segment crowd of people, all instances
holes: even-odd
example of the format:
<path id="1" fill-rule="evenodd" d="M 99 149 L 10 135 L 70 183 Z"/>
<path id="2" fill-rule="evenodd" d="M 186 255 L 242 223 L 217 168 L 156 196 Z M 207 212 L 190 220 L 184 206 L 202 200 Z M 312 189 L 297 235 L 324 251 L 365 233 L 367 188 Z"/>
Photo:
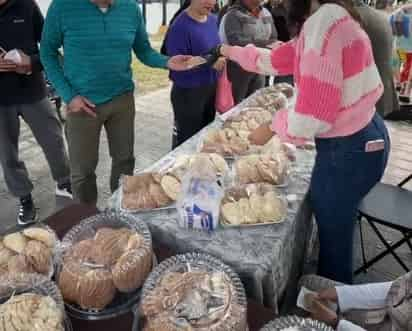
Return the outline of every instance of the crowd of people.
<path id="1" fill-rule="evenodd" d="M 387 163 L 390 149 L 389 136 L 382 117 L 399 109 L 391 65 L 393 39 L 388 19 L 382 13 L 357 0 L 291 0 L 268 2 L 264 6 L 260 0 L 237 0 L 222 9 L 218 17 L 214 14 L 216 0 L 188 0 L 170 23 L 161 54 L 151 47 L 140 10 L 135 0 L 53 0 L 45 22 L 34 0 L 0 0 L 0 45 L 3 53 L 0 57 L 0 158 L 8 188 L 21 202 L 17 223 L 25 225 L 36 221 L 36 212 L 31 194 L 33 187 L 24 164 L 18 157 L 19 117 L 27 122 L 46 155 L 56 184 L 56 194 L 70 196 L 84 203 L 95 204 L 98 196 L 95 171 L 97 166 L 100 135 L 102 128 L 106 130 L 112 163 L 110 182 L 112 192 L 118 188 L 120 174 L 133 174 L 135 161 L 134 148 L 135 111 L 131 65 L 132 53 L 146 65 L 170 70 L 170 79 L 173 83 L 171 95 L 175 124 L 172 147 L 177 147 L 215 119 L 218 81 L 225 73 L 230 83 L 233 105 L 238 104 L 257 90 L 271 83 L 271 76 L 277 81 L 294 82 L 298 89 L 295 109 L 278 111 L 272 122 L 258 128 L 248 137 L 253 144 L 265 144 L 275 133 L 285 142 L 301 145 L 310 140 L 315 140 L 317 152 L 310 189 L 310 199 L 318 226 L 320 244 L 319 275 L 351 285 L 353 273 L 353 240 L 357 208 L 361 200 L 382 177 Z M 69 152 L 67 157 L 60 124 L 46 95 L 43 67 L 52 84 L 67 105 L 66 134 Z M 64 55 L 63 64 L 60 58 L 61 49 Z M 205 61 L 199 63 L 194 61 L 199 57 Z"/>

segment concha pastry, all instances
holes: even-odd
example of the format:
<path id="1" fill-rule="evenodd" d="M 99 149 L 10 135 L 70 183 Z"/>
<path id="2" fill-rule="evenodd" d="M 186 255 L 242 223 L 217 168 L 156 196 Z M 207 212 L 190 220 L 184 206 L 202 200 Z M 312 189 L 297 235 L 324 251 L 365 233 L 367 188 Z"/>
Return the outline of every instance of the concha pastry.
<path id="1" fill-rule="evenodd" d="M 96 264 L 109 267 L 113 265 L 119 258 L 123 253 L 127 246 L 128 240 L 131 234 L 129 231 L 124 231 L 112 229 L 112 231 L 106 228 L 101 229 L 96 232 L 94 243 L 92 250 L 92 257 Z"/>
<path id="2" fill-rule="evenodd" d="M 50 273 L 53 264 L 52 259 L 52 253 L 49 247 L 39 241 L 34 240 L 30 240 L 27 244 L 24 251 L 24 255 L 26 256 L 27 260 L 33 267 L 37 272 L 46 275 Z"/>
<path id="3" fill-rule="evenodd" d="M 19 254 L 23 252 L 28 240 L 19 232 L 17 232 L 5 236 L 3 239 L 3 243 L 5 247 Z"/>
<path id="4" fill-rule="evenodd" d="M 79 297 L 77 302 L 82 309 L 92 309 L 99 310 L 104 309 L 107 305 L 111 303 L 114 298 L 116 293 L 116 289 L 113 282 L 111 273 L 104 269 L 92 269 L 85 274 L 80 276 L 78 281 Z"/>
<path id="5" fill-rule="evenodd" d="M 129 292 L 133 291 L 138 288 L 140 288 L 150 272 L 152 263 L 152 258 L 150 250 L 140 250 L 139 252 L 131 250 L 124 253 L 119 259 L 116 264 L 112 269 L 112 275 L 114 284 L 117 289 L 122 292 Z"/>
<path id="6" fill-rule="evenodd" d="M 25 236 L 33 240 L 36 240 L 41 242 L 47 246 L 47 247 L 51 248 L 55 247 L 56 241 L 56 239 L 55 234 L 45 229 L 33 227 L 31 228 L 25 229 L 23 232 L 24 236 Z"/>
<path id="7" fill-rule="evenodd" d="M 58 285 L 62 295 L 65 301 L 72 303 L 77 303 L 80 296 L 79 287 L 79 279 L 82 275 L 87 273 L 90 269 L 90 268 L 77 262 L 78 261 L 71 260 L 64 263 L 58 279 Z"/>
<path id="8" fill-rule="evenodd" d="M 33 267 L 28 260 L 25 255 L 21 254 L 11 257 L 8 263 L 8 271 L 10 274 L 29 273 L 33 273 L 37 271 Z"/>
<path id="9" fill-rule="evenodd" d="M 126 251 L 133 250 L 140 248 L 144 243 L 144 237 L 137 233 L 134 233 L 129 237 L 126 248 Z"/>
<path id="10" fill-rule="evenodd" d="M 94 245 L 94 240 L 92 239 L 87 239 L 78 242 L 71 247 L 67 252 L 64 257 L 64 261 L 70 260 L 75 261 L 80 263 L 83 262 L 88 262 L 92 263 L 93 262 L 92 258 L 91 258 Z"/>

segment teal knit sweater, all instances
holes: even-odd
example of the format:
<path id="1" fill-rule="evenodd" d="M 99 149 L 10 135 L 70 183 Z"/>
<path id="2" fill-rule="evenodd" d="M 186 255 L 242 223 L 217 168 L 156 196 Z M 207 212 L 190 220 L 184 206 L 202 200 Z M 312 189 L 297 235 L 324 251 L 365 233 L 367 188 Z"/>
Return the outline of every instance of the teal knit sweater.
<path id="1" fill-rule="evenodd" d="M 66 103 L 70 102 L 76 95 L 84 96 L 97 105 L 109 101 L 113 98 L 134 89 L 131 67 L 132 49 L 140 61 L 151 67 L 166 68 L 167 58 L 152 49 L 150 44 L 141 13 L 136 0 L 116 0 L 106 13 L 102 12 L 99 8 L 88 0 L 53 0 L 47 14 L 40 47 L 41 59 L 46 71 L 48 78 Z M 59 63 L 58 50 L 63 46 L 64 58 L 64 67 Z"/>

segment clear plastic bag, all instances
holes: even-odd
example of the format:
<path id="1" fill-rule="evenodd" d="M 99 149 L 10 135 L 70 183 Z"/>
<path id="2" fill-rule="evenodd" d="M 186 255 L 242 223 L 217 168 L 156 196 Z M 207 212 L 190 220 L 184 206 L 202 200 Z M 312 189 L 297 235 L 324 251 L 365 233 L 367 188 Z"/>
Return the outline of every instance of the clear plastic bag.
<path id="1" fill-rule="evenodd" d="M 163 176 L 159 173 L 154 172 L 150 173 L 142 173 L 132 176 L 121 176 L 118 198 L 119 211 L 130 212 L 139 212 L 175 208 L 174 191 L 166 191 L 165 188 L 167 189 L 171 184 L 167 182 L 167 179 L 162 182 Z M 173 184 L 178 186 L 176 190 L 180 189 L 180 184 L 177 179 L 170 178 Z"/>
<path id="2" fill-rule="evenodd" d="M 213 170 L 203 166 L 202 161 L 193 166 L 188 174 L 184 177 L 182 185 L 182 191 L 180 197 L 177 202 L 177 208 L 179 216 L 178 222 L 181 227 L 192 230 L 202 230 L 208 232 L 214 231 L 219 226 L 219 221 L 220 203 L 224 193 L 221 183 Z"/>
<path id="3" fill-rule="evenodd" d="M 221 205 L 221 216 L 220 218 L 222 227 L 229 227 L 240 226 L 242 227 L 275 224 L 283 222 L 287 214 L 287 201 L 285 196 L 277 191 L 272 185 L 264 184 L 253 184 L 249 185 L 233 187 L 227 189 Z"/>
<path id="4" fill-rule="evenodd" d="M 53 230 L 44 225 L 37 225 L 21 231 L 8 234 L 1 238 L 0 243 L 0 274 L 37 273 L 41 274 L 50 279 L 53 275 L 55 271 L 55 266 L 59 263 L 61 253 L 59 240 Z"/>
<path id="5" fill-rule="evenodd" d="M 89 218 L 83 221 L 68 232 L 62 242 L 63 257 L 57 280 L 63 296 L 67 303 L 74 305 L 73 309 L 94 312 L 103 311 L 106 307 L 110 309 L 115 308 L 117 304 L 122 305 L 128 300 L 132 302 L 137 295 L 136 291 L 140 288 L 153 267 L 153 253 L 151 236 L 146 224 L 137 218 L 123 214 L 106 212 Z"/>
<path id="6" fill-rule="evenodd" d="M 279 110 L 288 108 L 289 104 L 288 98 L 284 94 L 279 91 L 274 90 L 271 86 L 267 88 L 263 88 L 249 98 L 246 103 L 246 107 L 259 107 L 269 111 L 273 113 Z"/>
<path id="7" fill-rule="evenodd" d="M 70 321 L 65 314 L 64 303 L 60 292 L 55 283 L 44 276 L 39 274 L 17 274 L 13 275 L 7 275 L 0 278 L 0 324 L 7 330 L 7 325 L 11 324 L 15 327 L 17 326 L 19 331 L 41 331 L 45 330 L 56 331 L 71 331 L 72 327 Z M 14 331 L 14 328 L 9 329 Z"/>
<path id="8" fill-rule="evenodd" d="M 219 260 L 206 254 L 191 253 L 183 255 L 178 255 L 164 261 L 151 273 L 144 286 L 139 310 L 143 324 L 143 331 L 166 329 L 176 331 L 186 327 L 200 331 L 247 331 L 246 310 L 247 304 L 245 292 L 241 281 L 234 271 Z"/>
<path id="9" fill-rule="evenodd" d="M 253 154 L 237 158 L 234 164 L 233 169 L 234 182 L 238 185 L 254 184 L 259 183 L 265 183 L 280 187 L 286 187 L 288 184 L 288 179 L 291 174 L 291 164 L 286 154 L 282 152 L 283 153 L 272 154 L 274 153 Z"/>

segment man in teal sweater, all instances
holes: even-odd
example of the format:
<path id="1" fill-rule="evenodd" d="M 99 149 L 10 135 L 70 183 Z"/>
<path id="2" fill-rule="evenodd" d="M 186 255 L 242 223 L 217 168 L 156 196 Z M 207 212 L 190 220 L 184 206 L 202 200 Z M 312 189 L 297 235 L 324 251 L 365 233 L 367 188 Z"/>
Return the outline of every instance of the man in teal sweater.
<path id="1" fill-rule="evenodd" d="M 131 68 L 132 50 L 140 61 L 149 66 L 180 71 L 187 68 L 189 57 L 185 56 L 166 57 L 153 50 L 150 44 L 141 13 L 136 0 L 54 0 L 49 8 L 44 27 L 41 45 L 41 59 L 50 80 L 68 106 L 67 127 L 67 136 L 70 158 L 73 191 L 75 198 L 85 203 L 97 203 L 97 190 L 95 170 L 98 162 L 98 151 L 101 130 L 104 125 L 108 139 L 110 154 L 112 158 L 111 191 L 117 190 L 120 174 L 133 174 L 134 164 L 134 127 L 135 109 L 133 93 L 134 87 Z M 59 61 L 59 50 L 62 46 L 64 54 L 64 67 Z"/>

